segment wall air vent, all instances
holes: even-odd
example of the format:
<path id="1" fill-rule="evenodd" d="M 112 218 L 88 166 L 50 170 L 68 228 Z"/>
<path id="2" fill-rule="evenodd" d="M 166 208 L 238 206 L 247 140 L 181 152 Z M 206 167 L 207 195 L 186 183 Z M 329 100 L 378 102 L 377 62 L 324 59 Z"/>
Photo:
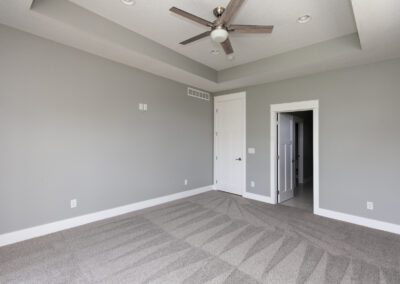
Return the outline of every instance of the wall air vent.
<path id="1" fill-rule="evenodd" d="M 208 101 L 210 101 L 210 93 L 209 93 L 199 90 L 189 87 L 188 86 L 187 92 L 188 96 L 194 97 L 200 99 Z"/>

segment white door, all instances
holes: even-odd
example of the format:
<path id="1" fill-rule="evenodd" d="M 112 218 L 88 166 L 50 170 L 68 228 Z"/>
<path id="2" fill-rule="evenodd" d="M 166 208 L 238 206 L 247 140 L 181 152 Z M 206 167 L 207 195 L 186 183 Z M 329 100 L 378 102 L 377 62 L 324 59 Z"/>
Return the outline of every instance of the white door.
<path id="1" fill-rule="evenodd" d="M 220 190 L 235 194 L 242 195 L 246 186 L 245 173 L 246 168 L 245 143 L 245 93 L 220 96 L 215 97 L 215 186 Z"/>
<path id="2" fill-rule="evenodd" d="M 283 113 L 279 113 L 278 116 L 278 204 L 294 197 L 295 169 L 294 144 L 294 120 L 292 115 L 287 114 Z"/>

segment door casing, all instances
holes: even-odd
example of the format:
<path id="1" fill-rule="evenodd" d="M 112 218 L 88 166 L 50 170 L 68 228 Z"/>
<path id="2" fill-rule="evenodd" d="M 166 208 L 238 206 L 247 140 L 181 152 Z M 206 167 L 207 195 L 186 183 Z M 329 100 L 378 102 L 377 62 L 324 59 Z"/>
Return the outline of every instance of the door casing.
<path id="1" fill-rule="evenodd" d="M 313 111 L 313 210 L 316 215 L 319 209 L 319 100 L 313 100 L 311 101 L 306 101 L 277 104 L 272 104 L 270 107 L 270 170 L 269 174 L 270 176 L 270 203 L 275 204 L 277 203 L 277 165 L 276 161 L 277 155 L 277 135 L 276 130 L 277 122 L 276 118 L 278 113 L 283 112 L 310 111 L 309 110 Z"/>

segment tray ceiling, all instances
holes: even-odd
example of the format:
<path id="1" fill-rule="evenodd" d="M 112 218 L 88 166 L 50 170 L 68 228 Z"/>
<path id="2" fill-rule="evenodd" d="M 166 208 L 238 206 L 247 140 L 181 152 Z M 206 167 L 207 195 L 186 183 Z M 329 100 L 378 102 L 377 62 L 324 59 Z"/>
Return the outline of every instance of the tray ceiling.
<path id="1" fill-rule="evenodd" d="M 207 28 L 182 18 L 169 12 L 170 7 L 175 6 L 211 21 L 215 19 L 212 10 L 218 6 L 227 6 L 229 0 L 204 0 L 198 1 L 176 0 L 136 0 L 136 5 L 128 6 L 117 0 L 69 0 L 84 8 L 177 52 L 214 69 L 220 70 L 254 61 L 346 35 L 356 32 L 356 28 L 350 0 L 304 0 L 300 1 L 286 0 L 249 0 L 245 1 L 232 23 L 274 25 L 274 32 L 270 35 L 253 34 L 232 34 L 231 39 L 235 52 L 235 58 L 229 61 L 222 51 L 217 55 L 212 55 L 210 51 L 220 47 L 207 38 L 185 46 L 178 44 L 182 41 L 207 30 Z M 296 19 L 305 14 L 312 15 L 312 20 L 306 24 L 298 24 Z"/>

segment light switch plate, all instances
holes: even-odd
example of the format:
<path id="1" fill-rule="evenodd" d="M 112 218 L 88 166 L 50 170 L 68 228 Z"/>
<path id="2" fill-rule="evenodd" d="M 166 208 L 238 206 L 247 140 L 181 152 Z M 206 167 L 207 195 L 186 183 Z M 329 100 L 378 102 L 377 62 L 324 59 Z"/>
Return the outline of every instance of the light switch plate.
<path id="1" fill-rule="evenodd" d="M 248 153 L 251 154 L 255 154 L 255 148 L 248 148 Z"/>
<path id="2" fill-rule="evenodd" d="M 77 199 L 72 199 L 70 202 L 70 207 L 72 208 L 76 208 L 77 206 Z"/>

